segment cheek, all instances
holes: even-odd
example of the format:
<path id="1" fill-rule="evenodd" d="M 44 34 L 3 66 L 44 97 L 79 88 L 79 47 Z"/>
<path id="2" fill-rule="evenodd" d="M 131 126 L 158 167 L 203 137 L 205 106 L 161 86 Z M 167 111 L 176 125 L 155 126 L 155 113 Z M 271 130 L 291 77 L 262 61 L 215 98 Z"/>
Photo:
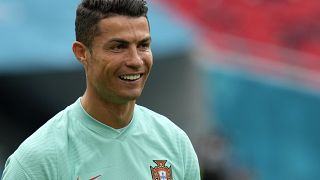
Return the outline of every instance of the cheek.
<path id="1" fill-rule="evenodd" d="M 94 64 L 96 63 L 92 63 L 88 65 L 87 70 L 87 75 L 90 81 L 94 82 L 95 83 L 100 83 L 100 81 L 103 81 L 104 75 L 105 77 L 103 69 L 105 67 L 102 64 L 98 63 Z"/>
<path id="2" fill-rule="evenodd" d="M 145 60 L 146 65 L 150 70 L 152 68 L 153 62 L 153 57 L 151 51 L 150 54 L 146 55 Z"/>

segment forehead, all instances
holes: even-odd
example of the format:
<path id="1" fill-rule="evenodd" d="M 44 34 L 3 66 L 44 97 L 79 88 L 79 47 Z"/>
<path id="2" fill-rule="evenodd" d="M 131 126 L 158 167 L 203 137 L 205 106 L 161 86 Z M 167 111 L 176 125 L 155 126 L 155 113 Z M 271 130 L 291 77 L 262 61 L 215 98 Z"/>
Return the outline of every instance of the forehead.
<path id="1" fill-rule="evenodd" d="M 129 41 L 133 41 L 137 40 L 138 41 L 147 37 L 150 37 L 149 25 L 146 17 L 138 17 L 118 16 L 114 16 L 112 17 L 108 17 L 104 19 L 101 20 L 98 24 L 98 29 L 99 33 L 96 37 L 97 40 L 100 39 L 106 40 L 114 38 L 118 38 L 123 39 Z"/>

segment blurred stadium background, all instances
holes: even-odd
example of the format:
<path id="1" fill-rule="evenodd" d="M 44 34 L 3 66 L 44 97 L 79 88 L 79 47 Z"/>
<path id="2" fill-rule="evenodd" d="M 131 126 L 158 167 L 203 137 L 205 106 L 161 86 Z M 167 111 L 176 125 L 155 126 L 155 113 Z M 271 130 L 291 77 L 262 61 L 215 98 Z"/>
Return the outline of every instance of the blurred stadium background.
<path id="1" fill-rule="evenodd" d="M 188 133 L 194 145 L 200 160 L 203 180 L 314 180 L 320 178 L 320 55 L 320 1 L 316 0 L 157 0 L 149 3 L 151 28 L 153 38 L 154 68 L 139 104 L 144 105 L 167 116 Z M 0 0 L 0 157 L 0 176 L 3 169 L 5 161 L 24 139 L 56 113 L 76 100 L 84 92 L 85 80 L 82 68 L 72 55 L 71 45 L 74 40 L 74 12 L 79 0 L 62 1 L 22 0 Z"/>

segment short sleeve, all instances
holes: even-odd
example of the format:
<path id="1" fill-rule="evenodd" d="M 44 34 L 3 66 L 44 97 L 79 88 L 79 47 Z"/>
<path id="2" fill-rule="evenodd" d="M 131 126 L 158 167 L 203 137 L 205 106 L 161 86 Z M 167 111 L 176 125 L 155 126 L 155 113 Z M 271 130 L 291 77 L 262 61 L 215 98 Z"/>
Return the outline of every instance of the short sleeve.
<path id="1" fill-rule="evenodd" d="M 57 155 L 55 145 L 55 140 L 49 139 L 51 134 L 51 138 L 55 137 L 53 133 L 48 133 L 48 131 L 36 131 L 35 133 L 25 140 L 11 156 L 7 160 L 3 174 L 3 180 L 25 180 L 29 179 L 36 180 L 56 180 L 58 176 L 57 172 Z"/>
<path id="2" fill-rule="evenodd" d="M 18 160 L 13 156 L 15 155 L 11 155 L 8 159 L 5 165 L 5 169 L 2 175 L 2 180 L 11 180 L 15 179 L 24 180 L 31 180 L 31 179 L 25 171 Z"/>
<path id="3" fill-rule="evenodd" d="M 183 138 L 182 136 L 181 146 L 181 150 L 183 155 L 184 165 L 184 180 L 200 180 L 200 169 L 198 159 L 195 151 L 193 147 L 191 142 L 186 134 L 184 134 Z"/>

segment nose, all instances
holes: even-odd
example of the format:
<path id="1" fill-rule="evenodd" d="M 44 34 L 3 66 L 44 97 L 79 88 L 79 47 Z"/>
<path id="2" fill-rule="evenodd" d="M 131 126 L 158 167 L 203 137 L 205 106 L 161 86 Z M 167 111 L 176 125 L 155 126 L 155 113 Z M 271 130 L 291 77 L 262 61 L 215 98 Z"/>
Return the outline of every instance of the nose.
<path id="1" fill-rule="evenodd" d="M 133 68 L 140 68 L 144 63 L 142 55 L 140 54 L 139 53 L 138 49 L 135 47 L 131 47 L 133 48 L 130 48 L 128 60 L 126 61 L 126 65 Z"/>

